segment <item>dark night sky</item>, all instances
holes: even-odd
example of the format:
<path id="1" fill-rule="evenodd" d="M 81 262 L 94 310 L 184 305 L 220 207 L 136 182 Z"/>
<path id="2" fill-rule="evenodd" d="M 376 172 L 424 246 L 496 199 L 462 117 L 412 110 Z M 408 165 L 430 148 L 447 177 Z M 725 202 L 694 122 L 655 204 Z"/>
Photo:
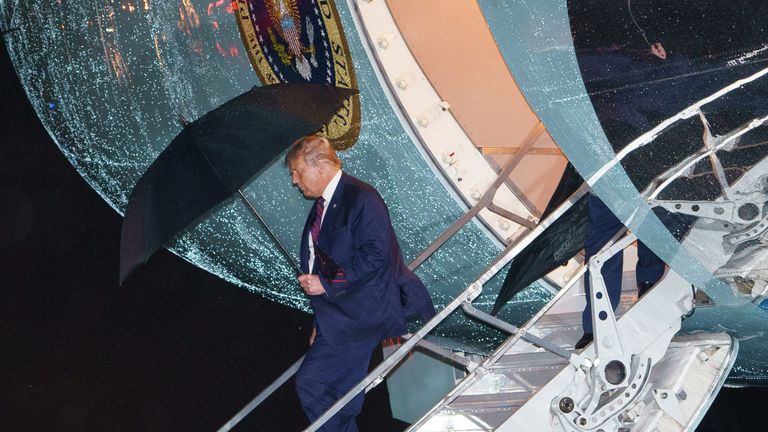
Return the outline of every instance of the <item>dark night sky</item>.
<path id="1" fill-rule="evenodd" d="M 0 51 L 0 111 L 0 321 L 0 424 L 4 430 L 56 431 L 83 430 L 136 431 L 213 431 L 219 427 L 305 351 L 311 316 L 268 301 L 206 273 L 163 250 L 121 288 L 117 283 L 120 218 L 85 182 L 69 164 L 42 127 L 21 88 L 3 45 Z M 762 424 L 762 417 L 748 410 L 760 407 L 768 395 L 766 389 L 724 389 L 698 430 L 752 431 Z M 307 425 L 290 384 L 285 386 L 235 430 L 296 431 Z M 404 426 L 390 419 L 383 390 L 376 390 L 368 399 L 360 420 L 361 431 L 398 431 Z"/>

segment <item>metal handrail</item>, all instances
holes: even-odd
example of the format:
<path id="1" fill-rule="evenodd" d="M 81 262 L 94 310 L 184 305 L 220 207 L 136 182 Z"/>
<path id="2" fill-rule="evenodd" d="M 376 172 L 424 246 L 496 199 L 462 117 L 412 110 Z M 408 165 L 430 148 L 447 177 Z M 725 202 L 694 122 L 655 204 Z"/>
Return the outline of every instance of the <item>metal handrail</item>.
<path id="1" fill-rule="evenodd" d="M 591 363 L 581 356 L 574 352 L 565 349 L 544 339 L 521 330 L 521 329 L 494 316 L 486 313 L 476 308 L 469 302 L 465 302 L 462 306 L 465 313 L 474 318 L 508 333 L 514 335 L 520 334 L 520 338 L 536 346 L 544 349 L 570 362 L 575 365 L 583 365 L 588 367 Z"/>
<path id="2" fill-rule="evenodd" d="M 297 372 L 303 361 L 305 356 L 302 356 L 265 389 L 261 392 L 245 406 L 234 416 L 221 427 L 219 428 L 217 432 L 226 432 L 230 430 L 254 409 L 266 399 Z"/>
<path id="3" fill-rule="evenodd" d="M 541 135 L 545 130 L 541 122 L 533 126 L 524 139 L 520 151 L 511 158 L 475 204 L 420 253 L 407 267 L 411 270 L 417 268 L 473 218 L 479 215 L 480 211 L 487 208 L 504 217 L 527 228 L 531 228 L 530 223 L 527 219 L 499 207 L 493 203 L 493 199 L 503 182 L 519 164 L 527 151 L 531 149 Z"/>

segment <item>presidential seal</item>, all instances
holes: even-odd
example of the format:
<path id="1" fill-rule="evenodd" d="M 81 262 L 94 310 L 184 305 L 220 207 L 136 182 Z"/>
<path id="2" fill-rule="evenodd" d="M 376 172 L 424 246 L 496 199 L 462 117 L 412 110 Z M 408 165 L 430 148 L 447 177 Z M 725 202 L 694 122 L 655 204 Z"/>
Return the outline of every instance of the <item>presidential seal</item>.
<path id="1" fill-rule="evenodd" d="M 262 83 L 267 84 L 302 81 L 333 85 L 343 88 L 357 88 L 352 61 L 347 42 L 333 0 L 236 0 L 237 9 L 236 14 L 242 38 L 252 64 Z M 357 140 L 360 127 L 360 100 L 357 94 L 347 99 L 336 114 L 321 132 L 339 151 L 351 147 Z"/>

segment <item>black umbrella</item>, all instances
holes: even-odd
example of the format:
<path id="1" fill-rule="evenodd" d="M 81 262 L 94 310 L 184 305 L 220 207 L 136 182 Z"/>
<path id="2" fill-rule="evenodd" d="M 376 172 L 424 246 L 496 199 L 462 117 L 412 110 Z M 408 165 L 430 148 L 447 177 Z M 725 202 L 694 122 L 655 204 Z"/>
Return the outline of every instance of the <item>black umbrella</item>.
<path id="1" fill-rule="evenodd" d="M 588 217 L 588 209 L 586 197 L 582 197 L 538 237 L 514 258 L 511 264 L 493 307 L 492 314 L 496 315 L 514 296 L 534 282 L 566 262 L 583 248 Z M 576 171 L 572 164 L 568 163 L 556 190 L 542 215 L 542 220 L 555 210 L 573 194 L 583 184 L 583 179 Z"/>
<path id="2" fill-rule="evenodd" d="M 301 137 L 320 130 L 332 117 L 347 98 L 357 91 L 309 83 L 287 83 L 257 87 L 227 102 L 187 125 L 149 167 L 137 183 L 129 199 L 122 227 L 120 269 L 120 282 L 162 246 L 187 227 L 200 219 L 236 192 L 280 157 L 291 143 Z"/>

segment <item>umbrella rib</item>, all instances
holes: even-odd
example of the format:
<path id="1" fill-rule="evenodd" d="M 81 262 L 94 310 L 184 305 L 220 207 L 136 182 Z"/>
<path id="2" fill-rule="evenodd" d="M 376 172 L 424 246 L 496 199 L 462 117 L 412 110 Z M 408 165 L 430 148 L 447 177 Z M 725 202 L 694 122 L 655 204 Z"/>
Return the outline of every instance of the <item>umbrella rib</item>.
<path id="1" fill-rule="evenodd" d="M 214 164 L 212 164 L 207 155 L 197 141 L 197 140 L 193 139 L 194 144 L 198 150 L 200 154 L 202 154 L 203 157 L 205 161 L 216 176 L 221 184 L 223 185 L 224 183 L 223 178 L 215 167 Z"/>
<path id="2" fill-rule="evenodd" d="M 237 191 L 248 207 L 257 218 L 261 222 L 269 236 L 282 252 L 286 258 L 287 258 L 298 274 L 303 274 L 298 265 L 279 240 L 274 234 L 259 213 L 246 197 L 240 188 L 240 184 L 236 186 Z M 219 180 L 220 184 L 224 184 L 224 180 L 199 144 L 198 141 L 193 139 L 194 144 L 202 156 L 209 167 L 214 173 Z"/>

